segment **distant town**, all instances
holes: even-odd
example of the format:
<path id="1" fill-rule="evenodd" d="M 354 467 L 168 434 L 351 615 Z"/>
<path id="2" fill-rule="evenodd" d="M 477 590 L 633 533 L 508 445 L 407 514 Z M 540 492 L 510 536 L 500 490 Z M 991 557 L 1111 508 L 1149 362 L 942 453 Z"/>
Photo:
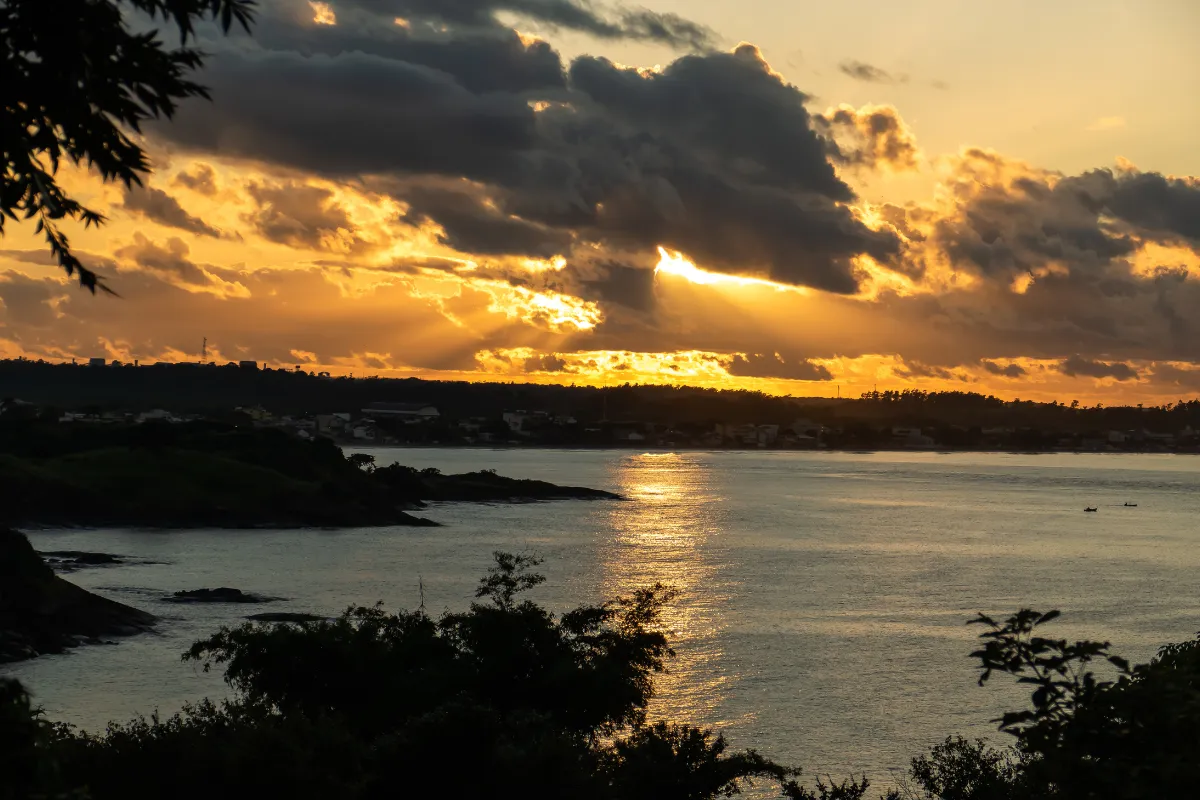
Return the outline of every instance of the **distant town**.
<path id="1" fill-rule="evenodd" d="M 967 392 L 870 392 L 853 399 L 777 397 L 756 392 L 661 386 L 622 385 L 608 388 L 339 377 L 296 370 L 262 368 L 253 360 L 229 364 L 124 364 L 97 359 L 81 365 L 19 360 L 0 361 L 0 422 L 35 419 L 73 425 L 146 423 L 171 424 L 204 419 L 287 431 L 301 438 L 325 437 L 347 445 L 590 447 L 813 450 L 824 449 L 979 450 L 1058 452 L 1200 452 L 1200 401 L 1192 400 L 1154 407 L 1107 407 L 1008 400 Z"/>

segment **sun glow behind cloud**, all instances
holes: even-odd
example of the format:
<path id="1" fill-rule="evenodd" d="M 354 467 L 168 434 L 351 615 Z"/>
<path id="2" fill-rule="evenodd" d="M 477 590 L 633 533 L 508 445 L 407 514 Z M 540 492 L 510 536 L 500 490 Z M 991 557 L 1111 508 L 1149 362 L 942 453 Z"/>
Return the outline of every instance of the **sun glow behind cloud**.
<path id="1" fill-rule="evenodd" d="M 765 279 L 711 272 L 698 267 L 680 252 L 672 251 L 660 246 L 657 250 L 661 258 L 655 268 L 655 275 L 667 274 L 681 277 L 694 284 L 709 286 L 765 286 L 781 291 L 789 291 L 807 295 L 808 289 L 778 283 Z"/>
<path id="2" fill-rule="evenodd" d="M 336 15 L 333 9 L 328 3 L 315 0 L 310 0 L 309 5 L 312 10 L 314 15 L 312 20 L 315 24 L 332 26 L 337 24 Z"/>

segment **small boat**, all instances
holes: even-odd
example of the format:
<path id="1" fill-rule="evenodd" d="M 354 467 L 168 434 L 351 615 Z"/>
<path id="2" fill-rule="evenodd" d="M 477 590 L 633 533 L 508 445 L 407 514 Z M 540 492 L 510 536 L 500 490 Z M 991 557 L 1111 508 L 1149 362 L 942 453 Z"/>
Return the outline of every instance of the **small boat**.
<path id="1" fill-rule="evenodd" d="M 1132 503 L 1126 502 L 1125 504 L 1124 502 L 1124 507 L 1136 508 L 1137 504 L 1136 503 Z"/>
<path id="2" fill-rule="evenodd" d="M 1087 512 L 1097 512 L 1098 509 L 1095 507 L 1085 507 L 1084 511 Z"/>

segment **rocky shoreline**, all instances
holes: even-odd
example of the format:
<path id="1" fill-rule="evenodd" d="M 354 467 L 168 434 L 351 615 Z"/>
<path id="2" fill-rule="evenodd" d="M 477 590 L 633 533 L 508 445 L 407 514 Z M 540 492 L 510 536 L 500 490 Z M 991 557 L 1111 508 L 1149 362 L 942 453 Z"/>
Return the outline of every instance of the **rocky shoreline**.
<path id="1" fill-rule="evenodd" d="M 93 594 L 59 577 L 34 550 L 22 533 L 0 528 L 0 664 L 29 659 L 43 654 L 60 653 L 80 645 L 104 643 L 110 639 L 131 636 L 151 630 L 158 620 L 154 615 Z"/>
<path id="2" fill-rule="evenodd" d="M 376 468 L 371 457 L 345 453 L 329 440 L 304 441 L 277 431 L 180 424 L 176 426 L 54 430 L 59 440 L 0 455 L 0 481 L 10 490 L 0 511 L 0 524 L 20 528 L 152 528 L 177 530 L 195 528 L 254 529 L 372 527 L 434 527 L 438 522 L 413 514 L 433 502 L 521 502 L 570 499 L 620 499 L 612 492 L 504 477 L 488 471 L 452 475 L 394 464 Z M 87 554 L 59 554 L 64 567 L 84 567 Z"/>

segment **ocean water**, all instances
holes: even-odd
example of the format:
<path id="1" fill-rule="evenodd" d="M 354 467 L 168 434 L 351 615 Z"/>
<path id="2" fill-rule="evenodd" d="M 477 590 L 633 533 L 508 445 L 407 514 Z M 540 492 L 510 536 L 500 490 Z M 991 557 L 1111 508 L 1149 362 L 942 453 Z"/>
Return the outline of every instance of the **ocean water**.
<path id="1" fill-rule="evenodd" d="M 1142 661 L 1166 642 L 1191 638 L 1200 628 L 1200 458 L 1168 455 L 1030 455 L 906 453 L 644 453 L 604 451 L 381 449 L 371 451 L 382 465 L 393 461 L 450 472 L 492 468 L 507 475 L 618 490 L 630 501 L 438 506 L 426 512 L 445 527 L 346 530 L 157 532 L 124 530 L 35 532 L 30 537 L 41 550 L 94 550 L 131 556 L 138 564 L 81 571 L 68 577 L 87 588 L 164 617 L 158 633 L 3 668 L 26 683 L 51 718 L 91 728 L 227 692 L 221 679 L 179 659 L 189 643 L 252 612 L 295 610 L 334 614 L 352 603 L 415 607 L 422 599 L 432 612 L 465 608 L 495 549 L 533 551 L 543 557 L 547 582 L 533 596 L 559 610 L 661 581 L 681 591 L 666 617 L 678 655 L 663 678 L 652 715 L 715 726 L 737 747 L 752 747 L 810 773 L 866 773 L 882 783 L 906 769 L 909 759 L 953 732 L 1002 740 L 989 720 L 1024 703 L 1023 693 L 1000 680 L 981 689 L 970 654 L 980 629 L 964 624 L 980 610 L 997 616 L 1024 607 L 1063 610 L 1058 636 L 1112 640 L 1116 651 Z M 268 606 L 176 605 L 161 600 L 175 590 L 227 586 L 288 599 Z"/>

